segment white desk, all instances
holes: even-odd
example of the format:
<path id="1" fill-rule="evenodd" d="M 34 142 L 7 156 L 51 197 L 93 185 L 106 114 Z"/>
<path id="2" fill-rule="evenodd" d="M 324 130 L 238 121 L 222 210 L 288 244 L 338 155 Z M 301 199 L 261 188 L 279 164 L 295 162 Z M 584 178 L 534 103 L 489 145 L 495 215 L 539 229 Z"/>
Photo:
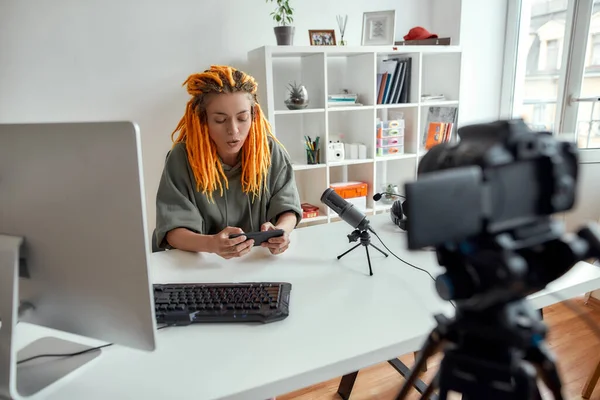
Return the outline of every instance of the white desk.
<path id="1" fill-rule="evenodd" d="M 361 246 L 340 260 L 335 257 L 352 246 L 345 237 L 353 230 L 345 222 L 305 228 L 294 232 L 289 250 L 280 256 L 271 256 L 266 249 L 257 248 L 243 259 L 225 261 L 215 256 L 193 254 L 174 251 L 152 254 L 151 261 L 154 282 L 291 281 L 290 316 L 285 320 L 266 325 L 224 324 L 171 327 L 157 332 L 158 348 L 153 354 L 115 346 L 105 349 L 101 356 L 41 394 L 41 398 L 66 400 L 145 399 L 263 399 L 321 382 L 419 349 L 425 337 L 434 326 L 433 313 L 444 311 L 451 315 L 452 307 L 438 298 L 430 277 L 401 263 L 391 255 L 387 259 L 374 249 L 370 250 L 374 275 L 369 277 L 365 250 Z M 389 248 L 399 256 L 435 275 L 441 271 L 432 252 L 408 252 L 405 248 L 405 233 L 392 225 L 387 214 L 370 217 L 373 226 Z M 600 269 L 581 262 L 565 277 L 551 285 L 549 291 L 555 291 L 564 299 L 600 288 Z M 48 330 L 19 323 L 18 346 L 47 334 Z M 532 296 L 533 305 L 539 308 L 560 301 L 546 291 Z M 374 236 L 373 244 L 382 247 Z M 327 249 L 317 251 L 317 245 Z"/>

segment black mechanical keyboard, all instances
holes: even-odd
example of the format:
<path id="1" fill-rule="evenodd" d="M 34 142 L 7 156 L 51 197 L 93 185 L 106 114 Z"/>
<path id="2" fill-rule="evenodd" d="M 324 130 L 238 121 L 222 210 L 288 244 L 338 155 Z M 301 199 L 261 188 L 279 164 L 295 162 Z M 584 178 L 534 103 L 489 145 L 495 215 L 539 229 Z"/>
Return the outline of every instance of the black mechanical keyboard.
<path id="1" fill-rule="evenodd" d="M 292 284 L 283 282 L 257 282 L 255 283 L 206 283 L 184 284 L 153 284 L 156 320 L 158 324 L 179 325 L 185 325 L 193 323 L 222 322 L 255 322 L 268 323 L 285 319 L 289 314 L 289 300 Z"/>

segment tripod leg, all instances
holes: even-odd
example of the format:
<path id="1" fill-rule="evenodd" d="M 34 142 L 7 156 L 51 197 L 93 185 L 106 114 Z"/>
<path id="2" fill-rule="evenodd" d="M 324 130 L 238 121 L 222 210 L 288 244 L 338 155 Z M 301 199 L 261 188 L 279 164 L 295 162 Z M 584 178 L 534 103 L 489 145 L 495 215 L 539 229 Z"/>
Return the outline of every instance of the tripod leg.
<path id="1" fill-rule="evenodd" d="M 338 260 L 342 258 L 344 256 L 349 253 L 353 250 L 357 248 L 357 247 L 361 245 L 359 242 L 358 244 L 354 246 L 342 254 L 337 257 Z"/>
<path id="2" fill-rule="evenodd" d="M 418 359 L 409 376 L 408 376 L 400 392 L 396 398 L 396 400 L 404 400 L 413 386 L 420 372 L 423 368 L 429 358 L 430 357 L 439 350 L 443 343 L 440 336 L 440 333 L 436 327 L 429 335 L 421 351 Z"/>
<path id="3" fill-rule="evenodd" d="M 422 393 L 421 400 L 428 400 L 433 393 L 437 385 L 438 380 L 439 376 L 439 371 L 438 371 L 423 394 Z"/>
<path id="4" fill-rule="evenodd" d="M 554 399 L 559 400 L 563 399 L 562 392 L 562 384 L 552 355 L 544 343 L 540 343 L 537 347 L 533 347 L 528 350 L 525 358 L 531 362 L 536 368 L 538 374 L 544 383 L 552 393 Z"/>
<path id="5" fill-rule="evenodd" d="M 369 270 L 369 275 L 372 276 L 373 274 L 372 270 L 370 257 L 368 249 L 368 246 L 365 246 L 366 253 L 368 262 Z"/>
<path id="6" fill-rule="evenodd" d="M 388 257 L 388 254 L 376 246 L 370 243 L 369 245 L 373 247 L 381 253 L 386 257 Z"/>

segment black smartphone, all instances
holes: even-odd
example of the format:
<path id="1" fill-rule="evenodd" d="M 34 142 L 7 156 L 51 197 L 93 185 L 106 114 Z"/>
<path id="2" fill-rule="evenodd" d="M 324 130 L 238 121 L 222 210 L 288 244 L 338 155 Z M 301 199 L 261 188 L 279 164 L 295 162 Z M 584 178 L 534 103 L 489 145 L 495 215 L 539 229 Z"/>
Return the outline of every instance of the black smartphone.
<path id="1" fill-rule="evenodd" d="M 237 234 L 232 234 L 228 237 L 231 239 L 241 236 L 246 236 L 247 240 L 252 239 L 254 240 L 254 246 L 258 246 L 267 241 L 271 238 L 275 237 L 279 237 L 284 235 L 284 230 L 280 229 L 275 230 L 263 231 Z"/>

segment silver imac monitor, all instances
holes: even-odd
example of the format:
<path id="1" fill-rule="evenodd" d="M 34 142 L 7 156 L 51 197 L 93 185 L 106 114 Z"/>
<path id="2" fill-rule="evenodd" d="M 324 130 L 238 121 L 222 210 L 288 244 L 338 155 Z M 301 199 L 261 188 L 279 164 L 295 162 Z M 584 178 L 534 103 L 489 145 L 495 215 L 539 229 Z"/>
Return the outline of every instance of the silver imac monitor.
<path id="1" fill-rule="evenodd" d="M 0 397 L 17 398 L 38 393 L 67 374 L 109 349 L 88 352 L 75 357 L 45 357 L 24 364 L 17 361 L 43 354 L 63 354 L 82 351 L 89 347 L 50 335 L 19 349 L 14 348 L 14 340 L 22 323 L 32 324 L 146 351 L 154 351 L 156 326 L 148 264 L 149 250 L 139 128 L 132 122 L 95 122 L 88 123 L 0 124 L 0 321 Z"/>

